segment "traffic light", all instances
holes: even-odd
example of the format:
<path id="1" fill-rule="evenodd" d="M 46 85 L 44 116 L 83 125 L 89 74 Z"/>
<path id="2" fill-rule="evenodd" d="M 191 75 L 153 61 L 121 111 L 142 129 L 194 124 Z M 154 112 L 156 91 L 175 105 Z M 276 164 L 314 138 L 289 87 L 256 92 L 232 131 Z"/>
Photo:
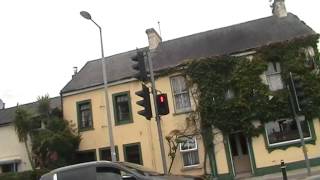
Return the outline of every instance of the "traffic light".
<path id="1" fill-rule="evenodd" d="M 292 93 L 296 108 L 297 108 L 297 111 L 302 111 L 302 109 L 307 103 L 307 102 L 304 91 L 304 87 L 301 76 L 296 75 L 292 75 L 292 74 L 290 75 L 291 81 L 291 93 Z"/>
<path id="2" fill-rule="evenodd" d="M 142 90 L 140 91 L 135 92 L 136 95 L 142 97 L 142 100 L 136 102 L 137 105 L 144 107 L 144 110 L 142 110 L 138 111 L 138 114 L 143 116 L 148 120 L 150 120 L 152 117 L 152 113 L 150 100 L 149 89 L 146 85 L 142 84 Z"/>
<path id="3" fill-rule="evenodd" d="M 160 94 L 156 96 L 158 97 L 156 99 L 157 103 L 158 113 L 160 115 L 165 115 L 169 114 L 169 108 L 168 103 L 167 94 Z"/>
<path id="4" fill-rule="evenodd" d="M 139 80 L 142 81 L 147 81 L 147 73 L 145 64 L 144 55 L 143 51 L 137 51 L 137 54 L 135 56 L 131 57 L 131 60 L 134 61 L 135 64 L 132 65 L 132 68 L 137 71 L 139 71 L 132 77 L 134 77 Z"/>

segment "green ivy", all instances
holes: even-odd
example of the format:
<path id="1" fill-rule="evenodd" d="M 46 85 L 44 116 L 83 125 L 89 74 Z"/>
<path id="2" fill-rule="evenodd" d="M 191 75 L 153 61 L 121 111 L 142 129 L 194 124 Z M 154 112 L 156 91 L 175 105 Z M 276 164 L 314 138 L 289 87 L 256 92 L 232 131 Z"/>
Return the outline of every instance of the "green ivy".
<path id="1" fill-rule="evenodd" d="M 276 91 L 270 91 L 268 86 L 262 82 L 261 76 L 267 68 L 269 62 L 279 62 L 281 66 L 281 74 L 285 87 L 290 72 L 299 75 L 304 83 L 304 91 L 310 100 L 301 113 L 308 119 L 318 117 L 320 112 L 320 79 L 318 73 L 312 71 L 304 64 L 306 57 L 301 49 L 310 46 L 314 48 L 316 54 L 318 54 L 317 47 L 318 35 L 307 37 L 270 45 L 256 49 L 256 53 L 251 58 L 243 57 L 224 56 L 204 58 L 189 61 L 184 64 L 184 72 L 190 79 L 189 86 L 197 85 L 196 86 L 199 93 L 197 110 L 201 117 L 201 124 L 202 134 L 207 134 L 208 137 L 212 131 L 212 127 L 218 128 L 224 133 L 229 133 L 237 131 L 241 131 L 247 135 L 252 136 L 258 135 L 261 131 L 262 127 L 255 127 L 252 122 L 258 120 L 263 123 L 281 118 L 286 118 L 292 116 L 288 98 L 289 94 L 286 88 Z M 228 90 L 232 92 L 233 98 L 227 98 L 226 94 Z"/>

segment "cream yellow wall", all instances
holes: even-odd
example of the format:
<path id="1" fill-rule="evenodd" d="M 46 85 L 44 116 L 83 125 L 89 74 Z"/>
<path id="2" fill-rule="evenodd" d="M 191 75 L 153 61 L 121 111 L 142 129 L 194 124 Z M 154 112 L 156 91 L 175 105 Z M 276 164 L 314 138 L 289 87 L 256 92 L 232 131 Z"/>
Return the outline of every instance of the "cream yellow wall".
<path id="1" fill-rule="evenodd" d="M 0 126 L 0 135 L 1 139 L 0 144 L 0 161 L 3 160 L 15 159 L 17 158 L 21 159 L 20 163 L 18 165 L 18 171 L 22 171 L 31 170 L 31 166 L 28 159 L 27 154 L 24 143 L 19 142 L 18 138 L 15 131 L 13 124 L 8 124 L 10 125 Z"/>
<path id="2" fill-rule="evenodd" d="M 124 161 L 123 146 L 125 144 L 140 142 L 141 144 L 144 166 L 154 169 L 158 171 L 162 171 L 162 160 L 161 162 L 159 139 L 157 131 L 157 126 L 154 118 L 149 121 L 137 114 L 137 111 L 141 110 L 140 106 L 136 105 L 136 101 L 140 100 L 138 96 L 134 94 L 137 91 L 141 90 L 141 84 L 136 81 L 110 86 L 109 91 L 109 99 L 112 100 L 112 94 L 121 92 L 130 91 L 133 123 L 115 126 L 113 118 L 114 117 L 113 112 L 112 102 L 110 102 L 111 113 L 113 125 L 113 130 L 115 143 L 118 147 L 120 161 Z M 80 151 L 92 149 L 97 149 L 109 146 L 107 127 L 104 112 L 104 94 L 102 88 L 94 90 L 66 96 L 63 97 L 63 106 L 64 118 L 70 121 L 77 126 L 77 113 L 76 104 L 77 102 L 90 99 L 92 104 L 93 121 L 94 130 L 92 130 L 81 132 L 82 140 L 80 146 Z M 176 114 L 174 111 L 173 99 L 169 77 L 162 77 L 156 80 L 156 88 L 163 93 L 167 93 L 170 111 L 170 114 L 163 116 L 161 121 L 163 137 L 169 134 L 172 130 L 179 129 L 181 130 L 185 128 L 186 124 L 186 118 L 189 114 Z M 180 152 L 177 152 L 177 156 L 173 164 L 172 173 L 177 174 L 183 174 L 198 175 L 203 174 L 204 148 L 200 135 L 197 139 L 199 150 L 200 165 L 192 168 L 184 168 L 182 158 Z M 218 136 L 216 141 L 219 141 L 216 146 L 216 156 L 219 174 L 227 173 L 228 169 L 224 147 L 222 140 L 222 136 Z M 169 148 L 165 140 L 164 139 L 167 162 L 167 166 L 169 167 L 170 161 L 168 156 Z M 209 163 L 207 166 L 209 171 Z M 99 154 L 97 150 L 97 156 Z"/>
<path id="3" fill-rule="evenodd" d="M 263 135 L 260 135 L 260 136 L 252 139 L 253 149 L 256 161 L 256 164 L 257 168 L 278 165 L 280 164 L 280 160 L 284 160 L 287 163 L 304 160 L 304 157 L 301 148 L 295 147 L 289 147 L 288 149 L 284 150 L 275 150 L 269 153 L 267 149 L 266 148 L 265 141 Z M 308 144 L 306 146 L 308 151 L 308 155 L 310 159 L 320 157 L 320 138 L 319 140 L 320 132 L 320 124 L 318 119 L 314 119 L 313 121 L 315 132 L 317 138 L 316 141 L 316 145 Z"/>

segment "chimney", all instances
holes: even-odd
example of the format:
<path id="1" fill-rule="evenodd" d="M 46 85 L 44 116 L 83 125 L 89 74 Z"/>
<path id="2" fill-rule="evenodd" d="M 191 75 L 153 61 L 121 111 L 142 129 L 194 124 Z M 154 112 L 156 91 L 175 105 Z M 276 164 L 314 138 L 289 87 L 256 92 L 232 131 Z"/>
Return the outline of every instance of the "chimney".
<path id="1" fill-rule="evenodd" d="M 0 98 L 0 110 L 5 109 L 5 104 Z"/>
<path id="2" fill-rule="evenodd" d="M 287 13 L 284 0 L 274 0 L 272 6 L 271 4 L 272 10 L 273 15 L 280 18 L 282 17 L 286 17 L 287 15 Z"/>
<path id="3" fill-rule="evenodd" d="M 162 39 L 158 33 L 152 28 L 148 29 L 146 31 L 148 37 L 149 45 L 149 49 L 152 50 L 156 49 L 158 46 L 160 42 L 161 44 L 162 40 Z"/>
<path id="4" fill-rule="evenodd" d="M 78 73 L 78 69 L 75 65 L 73 68 L 74 74 L 73 73 L 72 78 Z"/>

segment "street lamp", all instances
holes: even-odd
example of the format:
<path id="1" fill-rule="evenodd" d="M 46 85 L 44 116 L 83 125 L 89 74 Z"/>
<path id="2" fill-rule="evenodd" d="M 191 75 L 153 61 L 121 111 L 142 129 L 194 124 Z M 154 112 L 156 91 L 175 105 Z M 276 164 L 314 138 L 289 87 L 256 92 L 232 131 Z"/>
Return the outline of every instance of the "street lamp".
<path id="1" fill-rule="evenodd" d="M 103 77 L 104 87 L 105 103 L 106 119 L 108 127 L 109 136 L 109 140 L 111 151 L 111 158 L 113 162 L 116 161 L 116 156 L 114 142 L 112 124 L 110 110 L 109 106 L 108 87 L 107 79 L 106 66 L 106 61 L 104 57 L 103 43 L 102 38 L 102 30 L 100 26 L 92 19 L 90 14 L 89 13 L 85 11 L 81 11 L 80 14 L 83 17 L 88 20 L 90 20 L 99 28 L 100 36 L 101 52 L 102 56 L 101 61 L 102 65 Z"/>

